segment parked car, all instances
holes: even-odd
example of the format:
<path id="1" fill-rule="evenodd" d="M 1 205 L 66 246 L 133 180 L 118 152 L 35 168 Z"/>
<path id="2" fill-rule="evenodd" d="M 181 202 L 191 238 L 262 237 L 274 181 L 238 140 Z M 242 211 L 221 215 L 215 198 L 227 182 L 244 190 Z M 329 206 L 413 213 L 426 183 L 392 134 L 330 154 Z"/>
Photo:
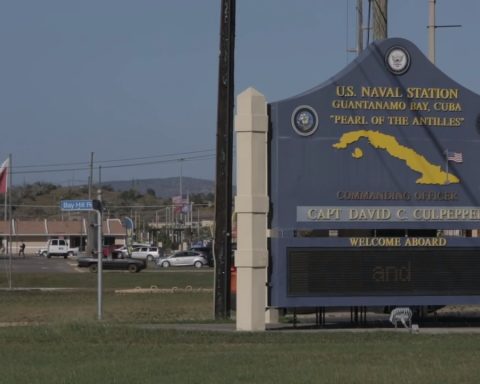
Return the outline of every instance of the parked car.
<path id="1" fill-rule="evenodd" d="M 108 257 L 112 255 L 113 251 L 115 251 L 117 248 L 117 246 L 113 244 L 109 244 L 111 245 L 103 245 L 102 248 L 102 253 L 104 257 Z"/>
<path id="2" fill-rule="evenodd" d="M 147 247 L 142 247 L 134 248 L 131 255 L 132 258 L 137 259 L 148 261 L 152 261 L 157 260 L 160 256 L 160 251 L 158 247 L 154 247 L 146 246 Z"/>
<path id="3" fill-rule="evenodd" d="M 128 249 L 126 245 L 125 245 L 111 251 L 111 254 L 113 258 L 123 258 L 128 257 Z M 137 250 L 138 248 L 143 247 L 151 247 L 149 246 L 151 245 L 147 244 L 134 243 L 132 246 L 132 252 Z"/>
<path id="4" fill-rule="evenodd" d="M 49 258 L 53 256 L 60 256 L 66 258 L 69 256 L 76 256 L 79 251 L 78 247 L 74 248 L 70 247 L 70 244 L 68 240 L 60 239 L 50 239 L 47 243 L 46 248 L 41 248 L 37 251 L 37 255 Z"/>
<path id="5" fill-rule="evenodd" d="M 132 273 L 139 272 L 147 267 L 145 261 L 130 258 L 114 259 L 109 259 L 103 258 L 102 265 L 103 269 L 108 270 L 127 270 Z M 80 257 L 77 259 L 78 267 L 84 268 L 88 268 L 92 273 L 96 273 L 98 270 L 98 262 L 97 258 L 91 257 Z"/>
<path id="6" fill-rule="evenodd" d="M 207 258 L 208 266 L 213 267 L 214 265 L 214 260 L 212 250 L 212 248 L 208 247 L 193 247 L 189 250 L 192 251 L 200 252 L 205 255 L 206 260 Z"/>
<path id="7" fill-rule="evenodd" d="M 128 257 L 128 251 L 126 246 L 122 246 L 111 251 L 112 258 L 124 258 Z"/>
<path id="8" fill-rule="evenodd" d="M 202 252 L 188 250 L 190 251 L 178 251 L 171 255 L 165 258 L 161 258 L 157 260 L 157 265 L 164 268 L 167 268 L 171 266 L 192 266 L 196 268 L 201 268 L 205 266 L 208 266 L 208 262 L 204 254 L 200 253 Z"/>

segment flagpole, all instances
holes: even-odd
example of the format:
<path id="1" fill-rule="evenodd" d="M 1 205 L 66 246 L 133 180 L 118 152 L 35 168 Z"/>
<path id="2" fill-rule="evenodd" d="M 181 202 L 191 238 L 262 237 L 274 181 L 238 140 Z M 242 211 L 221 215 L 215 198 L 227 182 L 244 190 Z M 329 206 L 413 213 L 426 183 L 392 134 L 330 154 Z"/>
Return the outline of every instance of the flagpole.
<path id="1" fill-rule="evenodd" d="M 5 184 L 6 188 L 4 196 L 4 218 L 5 224 L 6 224 L 8 217 L 7 209 L 8 205 L 7 203 L 8 201 L 8 193 L 7 195 L 8 189 L 8 183 L 10 168 L 9 170 L 10 164 L 10 154 L 8 158 L 8 163 L 6 173 L 7 180 Z M 7 246 L 5 248 L 7 251 Z"/>
<path id="2" fill-rule="evenodd" d="M 6 231 L 8 227 L 9 229 L 9 226 L 7 226 L 8 219 L 7 212 L 7 201 L 8 197 L 6 192 L 4 195 L 4 217 L 5 229 Z M 2 251 L 6 253 L 4 254 L 6 255 L 8 251 L 8 236 L 5 236 L 5 237 L 4 241 L 2 238 Z"/>
<path id="3" fill-rule="evenodd" d="M 445 150 L 446 162 L 446 184 L 449 184 L 449 175 L 448 158 L 448 149 Z"/>
<path id="4" fill-rule="evenodd" d="M 8 198 L 7 197 L 7 193 L 5 193 L 4 196 L 4 221 L 6 224 L 8 216 L 7 215 L 7 205 L 8 207 L 7 202 Z M 8 173 L 8 170 L 7 171 Z M 8 178 L 8 175 L 7 176 Z"/>
<path id="5" fill-rule="evenodd" d="M 4 192 L 4 216 L 5 230 L 9 229 L 10 228 L 9 224 L 7 227 L 8 213 L 8 189 Z M 9 241 L 9 237 L 5 235 L 5 244 L 2 243 L 2 248 L 4 251 L 6 256 L 8 253 Z M 7 274 L 7 276 L 9 283 L 9 289 L 11 289 L 11 264 L 9 260 L 9 266 Z M 9 175 L 10 169 L 9 170 L 10 164 L 8 163 L 6 174 L 7 179 L 6 184 L 5 183 L 7 189 L 8 188 L 8 182 Z"/>
<path id="6" fill-rule="evenodd" d="M 8 200 L 9 224 L 8 253 L 9 251 L 9 289 L 12 290 L 12 231 L 12 216 L 11 197 L 12 175 L 11 176 L 12 164 L 12 154 L 9 154 L 9 158 L 7 172 L 7 187 L 6 200 L 8 195 Z"/>

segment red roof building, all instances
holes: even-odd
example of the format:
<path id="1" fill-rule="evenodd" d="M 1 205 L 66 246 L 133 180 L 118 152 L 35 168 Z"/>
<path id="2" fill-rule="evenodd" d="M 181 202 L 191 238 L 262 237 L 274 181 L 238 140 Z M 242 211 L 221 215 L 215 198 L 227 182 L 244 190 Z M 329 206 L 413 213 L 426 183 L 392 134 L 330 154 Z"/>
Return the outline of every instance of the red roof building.
<path id="1" fill-rule="evenodd" d="M 11 238 L 12 252 L 17 252 L 19 246 L 23 241 L 26 245 L 25 253 L 36 253 L 39 249 L 44 247 L 49 239 L 59 238 L 68 239 L 72 247 L 78 247 L 82 250 L 86 242 L 88 222 L 86 219 L 76 220 L 57 221 L 43 220 L 19 220 L 15 219 L 10 222 L 0 221 L 0 237 L 1 243 L 5 248 L 8 239 Z M 124 245 L 126 236 L 125 230 L 120 219 L 107 219 L 102 226 L 104 240 L 104 244 L 113 245 Z"/>

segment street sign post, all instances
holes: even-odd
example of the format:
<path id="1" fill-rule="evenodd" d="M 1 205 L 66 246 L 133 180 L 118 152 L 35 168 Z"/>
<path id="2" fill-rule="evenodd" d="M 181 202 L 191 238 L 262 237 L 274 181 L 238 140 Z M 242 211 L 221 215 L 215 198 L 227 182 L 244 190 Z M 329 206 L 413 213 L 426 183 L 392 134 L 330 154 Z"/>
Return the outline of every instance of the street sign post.
<path id="1" fill-rule="evenodd" d="M 60 207 L 62 211 L 95 211 L 97 214 L 97 223 L 96 225 L 98 233 L 97 240 L 97 265 L 98 269 L 97 282 L 97 314 L 98 320 L 102 320 L 102 284 L 103 267 L 102 252 L 102 204 L 100 200 L 61 200 Z"/>
<path id="2" fill-rule="evenodd" d="M 135 227 L 133 220 L 129 217 L 125 217 L 122 222 L 122 224 L 126 231 L 126 238 L 127 252 L 130 258 L 132 250 L 133 235 Z"/>

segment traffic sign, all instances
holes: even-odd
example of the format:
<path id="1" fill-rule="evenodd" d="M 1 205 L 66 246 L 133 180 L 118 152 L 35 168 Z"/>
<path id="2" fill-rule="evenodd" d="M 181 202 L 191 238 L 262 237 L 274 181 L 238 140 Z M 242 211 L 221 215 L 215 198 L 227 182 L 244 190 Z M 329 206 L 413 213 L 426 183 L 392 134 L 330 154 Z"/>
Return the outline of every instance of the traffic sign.
<path id="1" fill-rule="evenodd" d="M 60 206 L 61 209 L 65 211 L 89 211 L 94 210 L 93 204 L 93 200 L 62 200 Z"/>

